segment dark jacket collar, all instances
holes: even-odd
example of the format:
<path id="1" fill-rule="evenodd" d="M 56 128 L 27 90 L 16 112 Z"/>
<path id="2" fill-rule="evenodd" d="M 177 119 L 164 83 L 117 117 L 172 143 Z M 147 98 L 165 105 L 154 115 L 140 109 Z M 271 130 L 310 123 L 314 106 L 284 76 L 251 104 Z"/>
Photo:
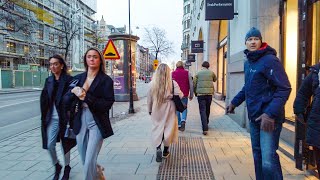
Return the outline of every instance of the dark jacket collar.
<path id="1" fill-rule="evenodd" d="M 276 56 L 277 53 L 276 53 L 275 49 L 274 49 L 268 45 L 268 44 L 264 42 L 263 44 L 262 42 L 261 48 L 255 51 L 249 51 L 248 49 L 244 50 L 244 53 L 249 61 L 256 61 L 262 57 L 268 54 L 271 54 Z"/>
<path id="2" fill-rule="evenodd" d="M 61 74 L 59 80 L 59 85 L 56 96 L 56 100 L 59 104 L 60 101 L 62 96 L 63 96 L 63 92 L 67 79 L 67 74 Z M 48 93 L 50 100 L 51 101 L 53 89 L 54 89 L 54 83 L 55 79 L 54 75 L 50 75 L 52 76 L 48 77 Z"/>
<path id="3" fill-rule="evenodd" d="M 104 74 L 102 71 L 99 71 L 92 83 L 88 91 L 89 92 L 93 92 L 99 83 L 103 78 Z M 83 86 L 84 83 L 87 77 L 87 72 L 86 72 L 82 74 L 80 78 L 80 81 L 79 86 Z"/>

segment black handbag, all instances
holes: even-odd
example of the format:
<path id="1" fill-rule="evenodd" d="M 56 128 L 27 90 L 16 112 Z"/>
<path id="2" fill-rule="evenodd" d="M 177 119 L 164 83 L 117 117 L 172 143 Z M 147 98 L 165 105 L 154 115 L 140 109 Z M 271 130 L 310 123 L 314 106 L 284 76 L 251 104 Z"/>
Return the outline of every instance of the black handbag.
<path id="1" fill-rule="evenodd" d="M 64 136 L 66 138 L 72 139 L 76 139 L 76 136 L 74 132 L 73 133 L 73 128 L 69 125 L 73 123 L 69 121 L 73 121 L 75 114 L 76 113 L 78 112 L 79 105 L 79 101 L 77 98 L 75 101 L 71 103 L 71 108 L 69 116 L 69 120 L 65 131 Z M 78 85 L 79 80 L 77 79 L 75 79 L 71 81 L 69 85 L 69 89 L 71 89 Z"/>
<path id="2" fill-rule="evenodd" d="M 174 102 L 176 107 L 176 111 L 183 112 L 187 107 L 188 106 L 184 105 L 179 96 L 180 95 L 174 95 L 174 85 L 172 81 L 173 98 L 172 99 Z"/>

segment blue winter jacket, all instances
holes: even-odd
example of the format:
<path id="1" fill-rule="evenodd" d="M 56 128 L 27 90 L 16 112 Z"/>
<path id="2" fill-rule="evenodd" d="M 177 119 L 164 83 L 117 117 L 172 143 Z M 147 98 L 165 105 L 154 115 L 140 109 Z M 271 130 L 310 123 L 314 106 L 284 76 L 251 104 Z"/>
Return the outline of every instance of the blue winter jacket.
<path id="1" fill-rule="evenodd" d="M 310 73 L 306 77 L 302 83 L 296 97 L 294 104 L 294 113 L 297 114 L 305 114 L 307 111 L 307 107 L 309 104 L 311 97 L 313 97 L 312 100 L 310 112 L 307 115 L 307 128 L 306 139 L 307 143 L 311 146 L 315 146 L 320 149 L 320 84 L 319 77 L 320 63 L 310 68 Z"/>
<path id="2" fill-rule="evenodd" d="M 251 51 L 245 50 L 244 52 L 247 58 L 244 65 L 245 77 L 245 84 L 242 89 L 233 99 L 231 103 L 236 106 L 239 106 L 245 99 L 247 104 L 248 116 L 250 121 L 253 121 L 261 115 L 265 113 L 270 117 L 276 120 L 276 122 L 284 122 L 284 107 L 287 100 L 290 94 L 291 90 L 291 86 L 286 73 L 283 66 L 279 60 L 276 56 L 276 51 L 265 43 L 263 43 L 261 48 L 256 51 Z"/>

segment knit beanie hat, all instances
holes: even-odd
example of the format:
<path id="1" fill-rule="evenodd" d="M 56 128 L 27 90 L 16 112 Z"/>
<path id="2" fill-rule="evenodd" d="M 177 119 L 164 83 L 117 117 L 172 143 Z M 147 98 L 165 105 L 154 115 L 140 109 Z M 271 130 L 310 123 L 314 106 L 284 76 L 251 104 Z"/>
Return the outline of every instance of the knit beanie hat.
<path id="1" fill-rule="evenodd" d="M 247 33 L 245 37 L 245 42 L 246 42 L 248 38 L 253 37 L 258 37 L 262 42 L 262 38 L 261 33 L 257 28 L 253 27 L 247 32 Z"/>

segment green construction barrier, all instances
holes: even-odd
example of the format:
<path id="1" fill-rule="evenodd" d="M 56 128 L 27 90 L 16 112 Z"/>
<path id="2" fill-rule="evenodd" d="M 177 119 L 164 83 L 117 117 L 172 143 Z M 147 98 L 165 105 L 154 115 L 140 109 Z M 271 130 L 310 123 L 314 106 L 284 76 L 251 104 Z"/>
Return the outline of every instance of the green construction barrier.
<path id="1" fill-rule="evenodd" d="M 45 71 L 41 71 L 40 74 L 41 78 L 39 79 L 41 79 L 40 82 L 40 86 L 43 87 L 45 83 L 45 81 L 49 74 L 49 72 Z"/>
<path id="2" fill-rule="evenodd" d="M 1 70 L 1 78 L 2 88 L 13 88 L 13 71 L 11 70 Z"/>
<path id="3" fill-rule="evenodd" d="M 24 71 L 14 71 L 15 77 L 15 87 L 23 87 L 23 79 Z"/>
<path id="4" fill-rule="evenodd" d="M 41 82 L 41 73 L 38 71 L 34 71 L 33 73 L 32 71 L 33 83 L 34 88 L 35 87 L 39 87 Z"/>
<path id="5" fill-rule="evenodd" d="M 25 71 L 24 74 L 24 86 L 27 87 L 31 87 L 32 85 L 32 77 L 33 79 L 32 72 L 30 71 Z"/>

